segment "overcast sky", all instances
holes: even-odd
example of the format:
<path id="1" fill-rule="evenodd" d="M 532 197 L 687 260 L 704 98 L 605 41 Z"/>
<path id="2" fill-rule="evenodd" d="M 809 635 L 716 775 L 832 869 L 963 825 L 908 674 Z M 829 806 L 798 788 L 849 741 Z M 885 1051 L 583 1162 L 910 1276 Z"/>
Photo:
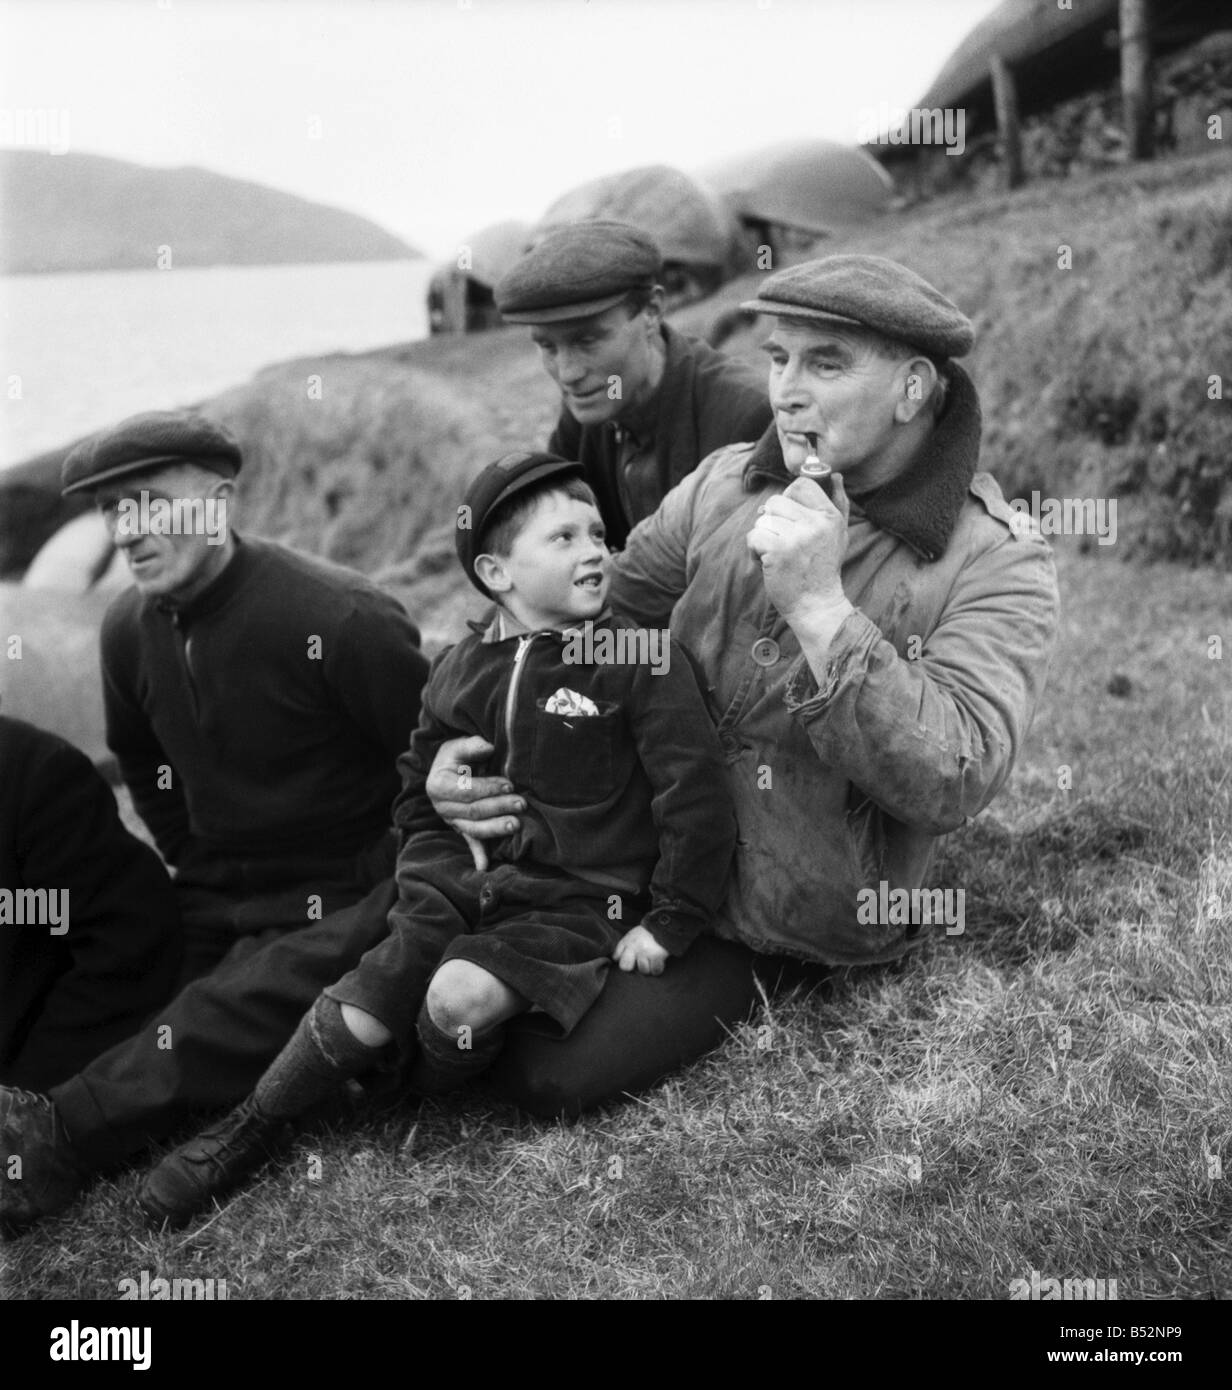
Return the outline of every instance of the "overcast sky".
<path id="1" fill-rule="evenodd" d="M 68 148 L 160 165 L 197 164 L 359 212 L 434 255 L 446 255 L 471 232 L 505 217 L 537 218 L 558 194 L 599 174 L 662 161 L 686 170 L 784 138 L 818 136 L 854 141 L 866 109 L 914 105 L 951 51 L 998 0 L 269 0 L 0 0 L 0 108 L 67 112 Z"/>

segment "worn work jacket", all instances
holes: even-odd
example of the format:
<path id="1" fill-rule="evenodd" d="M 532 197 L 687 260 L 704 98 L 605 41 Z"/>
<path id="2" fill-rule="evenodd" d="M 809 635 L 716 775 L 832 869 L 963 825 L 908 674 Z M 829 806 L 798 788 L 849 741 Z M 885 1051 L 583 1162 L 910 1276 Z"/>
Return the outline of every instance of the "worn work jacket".
<path id="1" fill-rule="evenodd" d="M 1037 534 L 1020 534 L 994 478 L 977 470 L 980 417 L 974 386 L 951 364 L 951 397 L 928 442 L 903 476 L 852 503 L 842 580 L 855 609 L 834 638 L 820 682 L 815 678 L 791 629 L 767 602 L 759 560 L 745 544 L 761 503 L 790 483 L 773 429 L 757 444 L 720 449 L 670 493 L 656 514 L 636 528 L 615 565 L 611 602 L 638 623 L 664 625 L 697 657 L 707 682 L 736 802 L 739 835 L 733 884 L 715 931 L 756 948 L 842 965 L 892 960 L 921 936 L 910 925 L 868 920 L 860 889 L 925 888 L 937 838 L 983 810 L 1004 783 L 1029 727 L 1055 643 L 1059 604 L 1051 550 Z"/>

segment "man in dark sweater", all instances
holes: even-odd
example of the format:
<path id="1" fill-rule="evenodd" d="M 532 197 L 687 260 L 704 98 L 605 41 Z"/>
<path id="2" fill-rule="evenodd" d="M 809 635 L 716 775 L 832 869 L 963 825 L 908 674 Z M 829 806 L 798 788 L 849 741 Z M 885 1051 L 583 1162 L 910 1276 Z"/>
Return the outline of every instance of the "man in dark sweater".
<path id="1" fill-rule="evenodd" d="M 662 498 L 716 448 L 760 438 L 772 420 L 764 381 L 752 368 L 670 328 L 663 320 L 662 257 L 655 241 L 630 225 L 611 221 L 593 221 L 555 227 L 501 279 L 494 294 L 505 321 L 530 325 L 546 370 L 562 391 L 562 413 L 547 446 L 550 453 L 581 462 L 598 502 L 611 548 L 621 549 L 631 528 L 656 510 Z"/>
<path id="2" fill-rule="evenodd" d="M 196 415 L 160 412 L 136 417 L 76 448 L 64 462 L 65 492 L 91 491 L 134 575 L 134 587 L 116 598 L 103 624 L 102 657 L 108 741 L 139 811 L 175 872 L 186 943 L 181 992 L 137 1033 L 52 1090 L 49 1099 L 0 1089 L 0 1153 L 25 1156 L 23 1179 L 0 1182 L 0 1222 L 17 1227 L 63 1205 L 88 1176 L 174 1129 L 195 1108 L 227 1105 L 246 1094 L 323 987 L 340 977 L 383 933 L 397 848 L 388 811 L 399 784 L 395 766 L 417 721 L 427 667 L 415 627 L 397 602 L 355 572 L 232 533 L 227 514 L 242 456 L 232 437 Z"/>
<path id="3" fill-rule="evenodd" d="M 180 604 L 152 603 L 134 587 L 115 600 L 102 625 L 102 661 L 108 742 L 139 812 L 177 876 L 186 922 L 185 981 L 213 967 L 241 933 L 260 923 L 275 925 L 312 920 L 304 884 L 318 882 L 326 912 L 338 897 L 350 899 L 356 857 L 389 845 L 390 805 L 399 785 L 394 766 L 416 720 L 427 664 L 418 649 L 418 632 L 395 600 L 358 575 L 263 540 L 233 538 L 234 555 L 206 590 Z"/>
<path id="4" fill-rule="evenodd" d="M 63 739 L 20 720 L 0 715 L 0 1084 L 41 1089 L 65 1080 L 102 1051 L 130 1036 L 170 994 L 180 960 L 179 918 L 171 881 L 155 853 L 124 829 L 111 789 L 84 754 Z"/>

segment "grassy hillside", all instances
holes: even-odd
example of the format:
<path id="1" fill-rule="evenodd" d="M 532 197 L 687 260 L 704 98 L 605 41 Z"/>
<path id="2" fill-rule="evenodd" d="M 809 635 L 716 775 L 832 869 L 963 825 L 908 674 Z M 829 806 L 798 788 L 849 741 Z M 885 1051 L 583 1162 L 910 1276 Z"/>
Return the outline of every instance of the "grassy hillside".
<path id="1" fill-rule="evenodd" d="M 400 595 L 432 639 L 454 634 L 464 612 L 475 610 L 475 595 L 458 570 L 454 548 L 454 511 L 470 478 L 501 453 L 526 441 L 547 439 L 556 411 L 554 391 L 521 329 L 506 329 L 476 337 L 411 345 L 403 349 L 279 365 L 211 403 L 210 413 L 233 430 L 248 451 L 241 479 L 241 527 L 280 538 L 376 574 Z M 309 398 L 313 380 L 319 379 L 320 400 Z"/>
<path id="2" fill-rule="evenodd" d="M 150 1234 L 138 1222 L 135 1173 L 100 1184 L 69 1213 L 0 1250 L 12 1294 L 29 1297 L 115 1298 L 121 1278 L 225 1279 L 230 1298 L 772 1297 L 1005 1299 L 1020 1277 L 1116 1279 L 1120 1300 L 1232 1297 L 1227 1247 L 1232 1223 L 1232 811 L 1232 691 L 1223 662 L 1207 660 L 1207 634 L 1227 630 L 1232 579 L 1167 564 L 1132 572 L 1064 549 L 1060 555 L 1065 623 L 1050 685 L 1011 783 L 991 810 L 947 841 L 939 882 L 966 891 L 966 932 L 932 939 L 918 959 L 887 969 L 851 972 L 809 997 L 800 990 L 773 1000 L 718 1051 L 637 1100 L 569 1125 L 532 1123 L 482 1092 L 392 1109 L 308 1132 L 285 1161 L 217 1214 L 178 1234 Z M 1058 790 L 1058 765 L 1072 767 L 1073 790 Z"/>
<path id="3" fill-rule="evenodd" d="M 1116 566 L 1059 540 L 1064 627 L 1049 686 L 1011 782 L 987 813 L 945 841 L 937 882 L 966 892 L 966 932 L 932 939 L 912 962 L 839 976 L 820 992 L 775 998 L 718 1051 L 637 1100 L 569 1125 L 533 1124 L 482 1092 L 371 1114 L 306 1134 L 289 1159 L 203 1224 L 177 1235 L 149 1234 L 136 1222 L 134 1173 L 100 1184 L 71 1212 L 3 1250 L 10 1290 L 29 1297 L 114 1297 L 121 1278 L 225 1278 L 231 1297 L 791 1297 L 1006 1298 L 1015 1278 L 1117 1279 L 1119 1299 L 1232 1297 L 1227 1251 L 1232 1222 L 1232 779 L 1232 688 L 1207 639 L 1228 636 L 1232 575 L 1191 566 L 1200 557 L 1227 563 L 1227 402 L 1207 403 L 1195 383 L 1232 370 L 1230 358 L 1232 182 L 1220 157 L 999 196 L 901 219 L 859 244 L 914 264 L 975 315 L 982 340 L 972 366 L 986 403 L 986 460 L 1011 494 L 1111 488 L 1122 501 L 1117 554 L 1182 556 L 1186 563 Z M 461 483 L 498 450 L 545 436 L 553 397 L 521 329 L 467 339 L 278 367 L 209 407 L 235 427 L 254 456 L 243 490 L 250 525 L 386 574 L 433 636 L 450 634 L 470 601 L 453 569 L 450 515 Z M 697 329 L 750 292 L 752 280 L 684 316 Z M 1060 243 L 1073 246 L 1074 270 L 1055 269 Z M 754 353 L 757 335 L 746 332 L 732 346 Z"/>

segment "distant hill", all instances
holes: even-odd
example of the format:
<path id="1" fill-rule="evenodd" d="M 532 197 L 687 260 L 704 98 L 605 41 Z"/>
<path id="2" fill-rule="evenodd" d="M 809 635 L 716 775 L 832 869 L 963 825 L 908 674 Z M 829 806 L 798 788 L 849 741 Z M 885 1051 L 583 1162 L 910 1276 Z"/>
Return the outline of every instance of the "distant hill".
<path id="1" fill-rule="evenodd" d="M 170 247 L 172 267 L 280 264 L 417 258 L 423 254 L 363 217 L 261 185 L 194 167 L 155 168 L 90 154 L 0 150 L 0 273 L 156 268 L 161 246 Z"/>

